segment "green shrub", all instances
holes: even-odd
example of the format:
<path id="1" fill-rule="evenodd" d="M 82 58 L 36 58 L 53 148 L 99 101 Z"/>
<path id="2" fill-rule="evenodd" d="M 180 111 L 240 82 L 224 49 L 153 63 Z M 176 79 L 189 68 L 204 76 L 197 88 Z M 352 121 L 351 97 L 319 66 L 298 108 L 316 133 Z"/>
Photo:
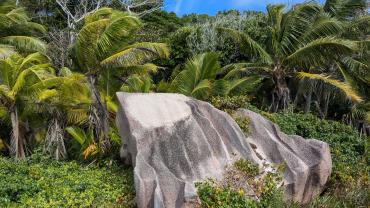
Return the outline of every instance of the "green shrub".
<path id="1" fill-rule="evenodd" d="M 247 177 L 254 177 L 258 175 L 259 171 L 258 165 L 256 165 L 247 160 L 243 159 L 239 159 L 234 163 L 234 167 L 239 170 L 243 172 Z"/>
<path id="2" fill-rule="evenodd" d="M 276 174 L 268 173 L 254 184 L 250 187 L 253 187 L 254 191 L 258 196 L 258 200 L 245 196 L 245 193 L 243 189 L 236 190 L 230 186 L 222 186 L 218 185 L 215 181 L 210 179 L 203 182 L 196 183 L 197 192 L 201 202 L 201 207 L 224 208 L 265 208 L 269 207 L 272 208 L 276 208 L 285 207 L 282 189 L 277 186 L 278 179 Z"/>
<path id="3" fill-rule="evenodd" d="M 368 198 L 370 191 L 369 175 L 370 171 L 369 166 L 369 156 L 367 149 L 370 139 L 369 137 L 361 136 L 359 132 L 350 126 L 334 121 L 322 120 L 315 116 L 310 114 L 292 113 L 276 113 L 271 115 L 270 119 L 279 125 L 282 130 L 288 134 L 294 134 L 302 136 L 306 138 L 314 138 L 328 143 L 331 149 L 331 153 L 333 165 L 333 169 L 327 187 L 328 189 L 323 197 L 320 197 L 312 203 L 311 207 L 322 207 L 317 204 L 325 204 L 325 207 L 369 207 L 370 205 Z"/>
<path id="4" fill-rule="evenodd" d="M 233 115 L 236 110 L 240 108 L 245 108 L 249 106 L 249 102 L 250 98 L 248 96 L 244 96 L 240 95 L 241 96 L 231 96 L 219 97 L 221 96 L 211 97 L 211 98 L 209 102 L 215 107 L 230 114 L 239 126 L 245 135 L 247 135 L 250 133 L 249 126 L 250 121 L 248 118 L 244 118 Z"/>
<path id="5" fill-rule="evenodd" d="M 251 99 L 247 96 L 243 96 L 241 95 L 239 96 L 231 96 L 219 97 L 221 96 L 212 97 L 209 101 L 213 106 L 223 111 L 235 110 L 246 107 L 246 106 L 250 100 Z"/>
<path id="6" fill-rule="evenodd" d="M 277 113 L 272 115 L 272 120 L 279 125 L 282 130 L 283 131 L 288 134 L 294 134 L 302 136 L 306 138 L 314 138 L 328 143 L 331 149 L 333 164 L 333 171 L 331 177 L 331 181 L 332 185 L 351 185 L 360 180 L 368 186 L 369 161 L 366 157 L 366 145 L 369 141 L 368 137 L 361 136 L 358 131 L 347 125 L 334 121 L 322 120 L 311 114 L 289 113 Z"/>
<path id="7" fill-rule="evenodd" d="M 249 118 L 244 117 L 232 116 L 235 121 L 243 132 L 245 136 L 248 136 L 250 132 L 249 126 L 250 120 Z"/>
<path id="8" fill-rule="evenodd" d="M 225 178 L 221 181 L 216 181 L 212 179 L 209 179 L 205 181 L 196 183 L 197 192 L 201 202 L 202 207 L 224 208 L 228 207 L 232 208 L 237 207 L 265 208 L 268 207 L 275 208 L 284 207 L 285 205 L 283 198 L 283 192 L 281 187 L 280 189 L 278 185 L 283 181 L 278 168 L 276 173 L 269 172 L 259 175 L 260 171 L 258 166 L 247 160 L 243 159 L 238 159 L 233 165 L 231 169 L 228 168 Z M 250 190 L 255 195 L 253 196 L 249 195 Z"/>
<path id="9" fill-rule="evenodd" d="M 0 179 L 1 183 L 0 190 L 0 207 L 134 207 L 134 191 L 132 170 L 113 165 L 109 168 L 105 167 L 98 168 L 93 165 L 86 167 L 80 165 L 75 162 L 66 162 L 56 161 L 37 153 L 23 161 L 17 161 L 10 159 L 0 158 Z"/>
<path id="10" fill-rule="evenodd" d="M 202 207 L 225 208 L 246 208 L 244 207 L 253 208 L 257 208 L 257 202 L 244 196 L 244 192 L 242 190 L 236 191 L 229 187 L 220 187 L 212 180 L 208 180 L 204 182 L 196 183 L 197 192 L 201 202 Z"/>

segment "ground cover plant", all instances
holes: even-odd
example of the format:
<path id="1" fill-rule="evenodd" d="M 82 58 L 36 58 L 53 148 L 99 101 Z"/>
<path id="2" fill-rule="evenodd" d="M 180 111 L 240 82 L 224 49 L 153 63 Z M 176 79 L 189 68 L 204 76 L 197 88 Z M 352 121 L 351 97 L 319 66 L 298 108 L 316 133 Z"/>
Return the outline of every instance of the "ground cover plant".
<path id="1" fill-rule="evenodd" d="M 120 167 L 116 165 L 109 167 L 98 167 L 95 165 L 82 165 L 74 161 L 68 162 L 56 161 L 47 156 L 38 153 L 22 161 L 16 161 L 12 159 L 0 158 L 0 178 L 1 182 L 0 193 L 0 205 L 3 207 L 134 207 L 134 197 L 133 176 L 132 169 Z"/>

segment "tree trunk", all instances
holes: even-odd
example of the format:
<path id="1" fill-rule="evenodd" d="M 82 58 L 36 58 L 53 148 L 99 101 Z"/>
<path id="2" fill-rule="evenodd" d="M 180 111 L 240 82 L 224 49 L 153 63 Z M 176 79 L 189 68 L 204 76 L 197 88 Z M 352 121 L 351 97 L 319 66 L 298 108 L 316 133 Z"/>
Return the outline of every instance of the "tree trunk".
<path id="1" fill-rule="evenodd" d="M 44 151 L 50 154 L 57 160 L 65 158 L 67 155 L 67 153 L 64 142 L 64 130 L 62 122 L 60 122 L 59 116 L 55 116 L 50 122 L 49 124 L 47 133 L 45 138 L 45 142 Z"/>
<path id="2" fill-rule="evenodd" d="M 288 88 L 284 74 L 282 72 L 278 72 L 274 74 L 273 80 L 275 84 L 275 87 L 273 91 L 272 98 L 272 103 L 269 111 L 276 112 L 280 109 L 287 109 L 290 102 L 290 89 Z"/>
<path id="3" fill-rule="evenodd" d="M 90 128 L 92 128 L 94 133 L 95 139 L 98 139 L 100 143 L 103 150 L 104 151 L 105 151 L 109 150 L 110 146 L 110 142 L 108 136 L 109 129 L 108 116 L 108 111 L 105 103 L 103 103 L 101 99 L 100 94 L 96 86 L 96 75 L 94 74 L 89 74 L 88 77 L 88 82 L 89 82 L 92 101 L 92 104 L 90 108 L 89 116 Z"/>
<path id="4" fill-rule="evenodd" d="M 15 156 L 18 159 L 23 159 L 25 158 L 24 143 L 24 139 L 21 135 L 20 132 L 19 123 L 19 119 L 18 115 L 17 108 L 18 107 L 14 106 L 10 109 L 10 114 L 12 126 L 11 145 L 11 154 Z"/>
<path id="5" fill-rule="evenodd" d="M 305 98 L 305 106 L 304 111 L 305 113 L 309 113 L 311 109 L 312 96 L 313 90 L 312 86 L 310 86 L 309 90 L 306 95 Z"/>
<path id="6" fill-rule="evenodd" d="M 330 103 L 331 93 L 330 91 L 325 93 L 324 94 L 324 108 L 323 106 L 324 110 L 323 108 L 324 119 L 326 119 L 328 115 L 329 105 Z"/>

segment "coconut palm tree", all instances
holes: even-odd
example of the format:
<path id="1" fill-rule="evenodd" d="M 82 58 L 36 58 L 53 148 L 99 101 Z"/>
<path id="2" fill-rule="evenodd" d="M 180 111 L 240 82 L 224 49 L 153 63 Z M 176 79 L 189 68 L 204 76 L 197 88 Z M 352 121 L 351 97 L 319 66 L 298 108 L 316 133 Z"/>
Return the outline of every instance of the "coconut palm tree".
<path id="1" fill-rule="evenodd" d="M 230 29 L 220 28 L 221 32 L 233 38 L 235 42 L 239 44 L 244 53 L 253 56 L 252 63 L 245 63 L 245 71 L 253 71 L 265 75 L 273 83 L 271 111 L 287 108 L 291 98 L 291 93 L 287 83 L 288 77 L 295 77 L 297 72 L 307 72 L 301 75 L 309 75 L 312 68 L 324 64 L 329 60 L 338 60 L 345 54 L 350 54 L 358 48 L 357 42 L 350 40 L 337 37 L 336 35 L 343 30 L 343 23 L 329 14 L 323 12 L 321 7 L 315 3 L 304 3 L 302 4 L 297 4 L 287 12 L 284 5 L 267 5 L 268 24 L 270 32 L 267 42 L 263 44 L 255 42 L 248 34 Z M 355 101 L 359 101 L 362 99 L 345 83 L 331 82 L 329 76 L 320 76 L 321 79 L 325 78 L 327 83 L 343 85 L 340 89 L 350 98 Z"/>
<path id="2" fill-rule="evenodd" d="M 145 63 L 157 58 L 166 58 L 170 55 L 165 44 L 144 42 L 145 43 L 137 43 L 133 42 L 133 34 L 140 28 L 141 24 L 137 17 L 128 14 L 124 12 L 114 10 L 110 8 L 102 8 L 97 11 L 89 15 L 85 18 L 84 25 L 78 34 L 74 48 L 75 57 L 78 65 L 86 74 L 91 92 L 92 102 L 89 119 L 95 134 L 95 138 L 99 138 L 103 145 L 109 146 L 109 142 L 107 135 L 109 129 L 108 122 L 108 114 L 105 102 L 101 97 L 99 90 L 99 77 L 106 71 L 112 70 L 121 72 L 127 74 L 134 72 L 138 72 L 142 73 L 152 69 L 152 67 L 146 67 Z"/>
<path id="3" fill-rule="evenodd" d="M 10 55 L 16 51 L 21 52 L 27 52 L 44 51 L 46 48 L 46 44 L 42 41 L 33 36 L 38 33 L 44 33 L 46 32 L 45 28 L 41 25 L 30 21 L 30 19 L 23 8 L 16 7 L 16 4 L 14 0 L 4 0 L 0 2 L 0 59 L 5 58 Z"/>
<path id="4" fill-rule="evenodd" d="M 32 87 L 39 89 L 34 99 L 35 105 L 31 105 L 35 107 L 34 111 L 42 113 L 46 116 L 48 125 L 45 140 L 44 151 L 48 153 L 58 160 L 66 157 L 67 153 L 64 142 L 65 127 L 69 125 L 80 125 L 86 123 L 88 119 L 88 110 L 91 103 L 90 96 L 85 76 L 78 73 L 74 73 L 67 68 L 62 68 L 60 71 L 59 76 L 52 77 L 41 81 Z"/>
<path id="5" fill-rule="evenodd" d="M 260 77 L 245 77 L 241 78 L 235 75 L 239 69 L 238 65 L 229 65 L 224 67 L 220 67 L 219 56 L 216 52 L 211 52 L 198 55 L 187 61 L 184 65 L 182 71 L 177 74 L 171 84 L 173 91 L 197 98 L 202 99 L 206 99 L 211 96 L 222 95 L 228 95 L 236 92 L 243 93 L 254 90 L 254 87 L 263 79 Z M 175 69 L 174 73 L 177 73 Z"/>
<path id="6" fill-rule="evenodd" d="M 366 83 L 366 76 L 364 76 L 368 67 L 366 61 L 369 57 L 366 53 L 368 50 L 366 45 L 370 34 L 370 16 L 366 12 L 366 1 L 362 0 L 327 0 L 322 8 L 322 13 L 341 22 L 342 28 L 336 35 L 338 37 L 349 39 L 356 41 L 359 46 L 357 50 L 350 54 L 344 54 L 338 59 L 327 60 L 326 63 L 312 69 L 312 72 L 319 73 L 324 73 L 328 75 L 323 75 L 308 73 L 303 73 L 299 74 L 301 78 L 305 78 L 302 81 L 306 83 L 305 85 L 299 85 L 299 89 L 296 98 L 301 94 L 304 94 L 306 103 L 305 112 L 309 112 L 311 103 L 312 95 L 316 96 L 315 106 L 318 108 L 318 112 L 322 112 L 322 117 L 325 118 L 327 114 L 329 101 L 331 96 L 323 96 L 321 92 L 327 95 L 333 95 L 338 94 L 329 85 L 336 84 L 337 89 L 345 88 L 359 95 L 366 100 L 365 94 L 356 85 L 361 83 Z M 330 75 L 330 80 L 325 79 Z M 322 84 L 320 83 L 330 83 L 328 84 Z M 334 78 L 339 80 L 333 80 Z"/>
<path id="7" fill-rule="evenodd" d="M 35 85 L 44 79 L 50 78 L 52 70 L 50 66 L 48 58 L 37 52 L 24 57 L 23 57 L 18 54 L 14 54 L 4 60 L 0 60 L 0 103 L 2 107 L 6 109 L 10 117 L 12 129 L 10 151 L 17 158 L 21 159 L 25 157 L 25 151 L 24 147 L 25 143 L 25 136 L 20 129 L 20 124 L 19 109 L 31 100 L 32 95 L 39 90 Z"/>

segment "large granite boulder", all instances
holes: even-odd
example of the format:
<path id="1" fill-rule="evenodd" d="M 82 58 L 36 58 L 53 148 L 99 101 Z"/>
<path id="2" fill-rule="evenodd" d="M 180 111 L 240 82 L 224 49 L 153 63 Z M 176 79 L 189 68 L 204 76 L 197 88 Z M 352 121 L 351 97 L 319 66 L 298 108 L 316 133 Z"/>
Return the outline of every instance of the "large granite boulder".
<path id="1" fill-rule="evenodd" d="M 222 180 L 226 166 L 232 163 L 235 156 L 242 157 L 262 166 L 267 163 L 286 163 L 286 168 L 283 174 L 285 189 L 285 197 L 305 204 L 321 191 L 331 171 L 331 160 L 328 144 L 315 140 L 306 140 L 298 136 L 288 136 L 281 132 L 278 127 L 261 116 L 248 110 L 239 110 L 238 116 L 251 118 L 250 128 L 251 132 L 246 139 L 240 128 L 228 114 L 215 108 L 210 104 L 177 94 L 165 94 L 117 93 L 120 105 L 117 117 L 117 124 L 123 143 L 121 155 L 126 162 L 134 166 L 134 173 L 137 204 L 139 208 L 154 207 L 185 207 L 197 197 L 194 182 L 212 178 Z"/>
<path id="2" fill-rule="evenodd" d="M 283 175 L 285 190 L 285 198 L 291 200 L 305 204 L 309 202 L 316 196 L 320 194 L 331 172 L 332 164 L 329 146 L 327 143 L 313 139 L 305 139 L 296 135 L 287 135 L 281 131 L 278 126 L 257 113 L 245 109 L 241 109 L 236 113 L 238 117 L 249 118 L 249 134 L 246 139 L 250 144 L 259 158 L 263 161 L 267 160 L 268 163 L 279 164 L 284 163 L 285 167 Z"/>

